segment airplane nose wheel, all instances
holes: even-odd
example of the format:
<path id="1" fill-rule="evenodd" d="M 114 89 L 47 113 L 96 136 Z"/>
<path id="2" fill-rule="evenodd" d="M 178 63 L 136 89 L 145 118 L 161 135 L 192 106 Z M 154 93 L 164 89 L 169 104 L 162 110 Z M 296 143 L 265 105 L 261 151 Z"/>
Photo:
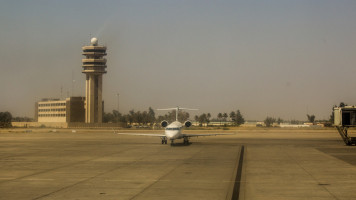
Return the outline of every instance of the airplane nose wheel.
<path id="1" fill-rule="evenodd" d="M 189 145 L 189 139 L 188 138 L 184 138 L 184 145 Z"/>

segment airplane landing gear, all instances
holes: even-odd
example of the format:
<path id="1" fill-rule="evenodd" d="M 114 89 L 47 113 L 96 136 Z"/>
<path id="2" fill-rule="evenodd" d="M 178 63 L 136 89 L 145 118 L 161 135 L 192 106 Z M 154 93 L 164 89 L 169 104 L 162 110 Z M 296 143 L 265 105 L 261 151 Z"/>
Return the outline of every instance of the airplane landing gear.
<path id="1" fill-rule="evenodd" d="M 184 145 L 189 145 L 189 138 L 188 137 L 184 137 Z"/>
<path id="2" fill-rule="evenodd" d="M 167 139 L 164 137 L 162 137 L 162 144 L 167 144 Z"/>

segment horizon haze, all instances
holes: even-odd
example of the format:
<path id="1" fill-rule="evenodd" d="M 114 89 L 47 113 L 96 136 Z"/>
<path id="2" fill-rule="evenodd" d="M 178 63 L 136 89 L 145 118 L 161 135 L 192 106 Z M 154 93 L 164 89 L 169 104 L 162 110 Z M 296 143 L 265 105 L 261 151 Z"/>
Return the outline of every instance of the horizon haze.
<path id="1" fill-rule="evenodd" d="M 85 96 L 85 76 L 82 72 L 82 46 L 90 44 L 91 37 L 97 37 L 100 45 L 107 45 L 107 73 L 103 77 L 103 95 L 105 113 L 117 108 L 119 92 L 119 111 L 126 114 L 131 109 L 145 111 L 150 105 L 153 109 L 180 106 L 200 109 L 198 111 L 190 111 L 191 116 L 209 112 L 215 117 L 219 113 L 240 110 L 246 120 L 263 120 L 268 116 L 290 120 L 307 120 L 306 114 L 315 114 L 316 120 L 328 119 L 334 105 L 344 102 L 349 105 L 356 105 L 356 94 L 352 89 L 356 84 L 356 80 L 353 76 L 356 71 L 356 1 L 341 0 L 289 1 L 282 0 L 262 1 L 218 1 L 208 0 L 184 1 L 178 0 L 128 1 L 64 1 L 2 1 L 0 9 L 0 58 L 1 62 L 0 87 L 2 93 L 0 97 L 0 112 L 9 111 L 15 116 L 34 117 L 34 103 L 44 98 L 64 98 L 70 96 Z M 166 112 L 156 111 L 156 115 L 164 115 Z"/>

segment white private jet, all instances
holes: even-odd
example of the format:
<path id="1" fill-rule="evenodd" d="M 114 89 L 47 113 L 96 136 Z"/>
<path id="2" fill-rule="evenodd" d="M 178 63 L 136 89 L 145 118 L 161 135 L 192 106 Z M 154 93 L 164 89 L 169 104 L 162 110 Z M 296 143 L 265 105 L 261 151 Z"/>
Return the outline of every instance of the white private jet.
<path id="1" fill-rule="evenodd" d="M 189 121 L 184 122 L 184 124 L 178 121 L 178 114 L 179 110 L 198 110 L 196 109 L 192 109 L 176 107 L 177 108 L 157 109 L 158 110 L 176 110 L 176 121 L 175 121 L 170 124 L 165 120 L 161 122 L 161 126 L 165 128 L 165 133 L 163 134 L 153 134 L 133 133 L 118 133 L 116 134 L 125 135 L 130 135 L 149 136 L 160 137 L 162 140 L 162 144 L 167 144 L 167 140 L 171 140 L 171 145 L 173 145 L 175 139 L 184 139 L 183 143 L 186 145 L 190 144 L 189 143 L 189 138 L 192 137 L 206 136 L 227 135 L 225 134 L 186 134 L 182 133 L 182 129 L 185 125 L 185 127 L 189 127 L 193 124 Z"/>

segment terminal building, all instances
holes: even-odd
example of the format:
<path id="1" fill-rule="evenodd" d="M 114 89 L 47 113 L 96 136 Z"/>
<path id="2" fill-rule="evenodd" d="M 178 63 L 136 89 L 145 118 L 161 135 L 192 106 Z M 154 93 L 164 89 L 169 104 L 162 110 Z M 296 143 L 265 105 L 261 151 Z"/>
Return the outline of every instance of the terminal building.
<path id="1" fill-rule="evenodd" d="M 35 120 L 38 122 L 63 122 L 67 123 L 74 122 L 85 122 L 85 97 L 71 97 L 64 100 L 56 99 L 42 99 L 42 101 L 36 102 L 35 107 Z"/>

